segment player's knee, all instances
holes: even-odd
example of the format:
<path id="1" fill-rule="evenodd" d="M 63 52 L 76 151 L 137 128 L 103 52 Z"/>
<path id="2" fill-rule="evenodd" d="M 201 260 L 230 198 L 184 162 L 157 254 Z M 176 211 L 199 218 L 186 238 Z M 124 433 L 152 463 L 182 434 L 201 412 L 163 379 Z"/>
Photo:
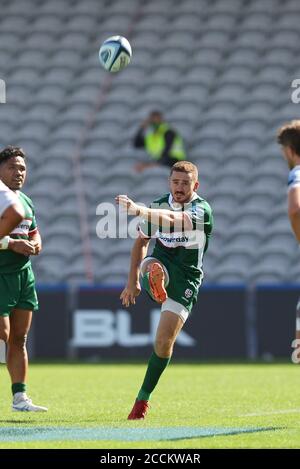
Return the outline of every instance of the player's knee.
<path id="1" fill-rule="evenodd" d="M 11 335 L 9 339 L 9 343 L 10 345 L 14 345 L 15 347 L 23 349 L 26 345 L 27 339 L 27 334 L 13 334 L 15 335 Z"/>
<path id="2" fill-rule="evenodd" d="M 163 357 L 167 357 L 171 356 L 173 349 L 173 340 L 169 339 L 162 338 L 158 338 L 155 342 L 155 352 L 158 356 Z"/>

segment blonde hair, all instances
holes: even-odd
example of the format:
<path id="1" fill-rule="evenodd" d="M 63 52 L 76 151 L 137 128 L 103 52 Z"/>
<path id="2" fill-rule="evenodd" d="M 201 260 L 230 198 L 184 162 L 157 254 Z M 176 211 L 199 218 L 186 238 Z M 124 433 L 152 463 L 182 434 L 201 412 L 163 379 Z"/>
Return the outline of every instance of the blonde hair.
<path id="1" fill-rule="evenodd" d="M 172 166 L 170 175 L 171 177 L 174 171 L 175 171 L 187 173 L 191 173 L 193 177 L 193 178 L 196 182 L 198 179 L 198 170 L 196 166 L 192 163 L 187 161 L 178 161 Z"/>

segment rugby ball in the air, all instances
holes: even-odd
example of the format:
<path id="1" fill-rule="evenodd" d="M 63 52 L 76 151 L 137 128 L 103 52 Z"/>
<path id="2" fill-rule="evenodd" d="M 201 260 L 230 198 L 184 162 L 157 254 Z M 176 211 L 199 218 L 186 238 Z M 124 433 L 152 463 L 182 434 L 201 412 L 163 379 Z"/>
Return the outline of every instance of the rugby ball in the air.
<path id="1" fill-rule="evenodd" d="M 112 36 L 104 41 L 100 48 L 99 53 L 99 58 L 100 62 L 107 71 L 113 72 L 117 72 L 121 70 L 126 67 L 129 63 L 131 59 L 132 53 L 131 47 L 129 41 L 125 37 L 119 36 Z"/>

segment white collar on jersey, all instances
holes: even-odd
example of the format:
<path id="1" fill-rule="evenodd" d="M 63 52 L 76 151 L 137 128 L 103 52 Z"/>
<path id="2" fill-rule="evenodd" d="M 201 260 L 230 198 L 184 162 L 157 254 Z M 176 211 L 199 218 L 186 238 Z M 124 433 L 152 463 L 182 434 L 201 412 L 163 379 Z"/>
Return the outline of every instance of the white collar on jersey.
<path id="1" fill-rule="evenodd" d="M 289 174 L 292 175 L 300 170 L 300 165 L 296 165 L 293 169 L 291 169 Z"/>
<path id="2" fill-rule="evenodd" d="M 173 197 L 171 193 L 170 192 L 168 202 L 172 209 L 175 210 L 180 210 L 182 209 L 182 205 L 179 203 L 173 201 Z M 193 192 L 193 195 L 191 199 L 187 202 L 184 204 L 187 204 L 191 202 L 197 198 L 198 198 L 198 194 L 195 192 Z"/>

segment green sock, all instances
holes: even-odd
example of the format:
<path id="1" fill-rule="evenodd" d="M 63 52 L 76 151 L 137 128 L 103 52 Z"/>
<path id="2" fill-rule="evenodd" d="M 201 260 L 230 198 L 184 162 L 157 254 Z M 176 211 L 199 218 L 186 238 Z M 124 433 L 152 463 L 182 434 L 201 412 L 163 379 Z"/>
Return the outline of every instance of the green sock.
<path id="1" fill-rule="evenodd" d="M 148 367 L 146 373 L 142 386 L 138 394 L 137 400 L 149 400 L 152 392 L 156 386 L 161 375 L 170 362 L 171 357 L 167 358 L 161 358 L 157 356 L 155 352 L 153 352 L 148 363 Z"/>
<path id="2" fill-rule="evenodd" d="M 19 392 L 26 392 L 26 384 L 24 383 L 13 383 L 12 386 L 12 393 L 13 395 Z"/>

